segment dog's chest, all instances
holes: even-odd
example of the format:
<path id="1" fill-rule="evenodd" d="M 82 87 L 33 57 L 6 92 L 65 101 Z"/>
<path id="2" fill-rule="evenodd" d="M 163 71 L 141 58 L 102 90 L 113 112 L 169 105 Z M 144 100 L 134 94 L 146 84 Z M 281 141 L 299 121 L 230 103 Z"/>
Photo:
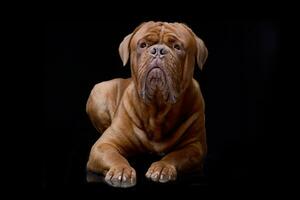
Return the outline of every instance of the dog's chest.
<path id="1" fill-rule="evenodd" d="M 145 131 L 149 140 L 157 142 L 162 141 L 170 132 L 172 126 L 170 122 L 171 121 L 169 121 L 165 119 L 149 118 L 148 122 L 145 127 Z"/>

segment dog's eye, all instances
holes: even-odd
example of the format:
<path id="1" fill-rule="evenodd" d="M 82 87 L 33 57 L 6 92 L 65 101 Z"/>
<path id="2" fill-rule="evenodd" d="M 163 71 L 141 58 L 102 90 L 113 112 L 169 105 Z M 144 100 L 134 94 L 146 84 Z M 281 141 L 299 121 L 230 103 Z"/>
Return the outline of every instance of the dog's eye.
<path id="1" fill-rule="evenodd" d="M 179 44 L 174 44 L 173 47 L 174 48 L 178 50 L 181 50 L 181 48 Z"/>
<path id="2" fill-rule="evenodd" d="M 141 48 L 145 48 L 147 46 L 146 42 L 141 42 L 143 43 L 140 43 L 139 47 Z"/>

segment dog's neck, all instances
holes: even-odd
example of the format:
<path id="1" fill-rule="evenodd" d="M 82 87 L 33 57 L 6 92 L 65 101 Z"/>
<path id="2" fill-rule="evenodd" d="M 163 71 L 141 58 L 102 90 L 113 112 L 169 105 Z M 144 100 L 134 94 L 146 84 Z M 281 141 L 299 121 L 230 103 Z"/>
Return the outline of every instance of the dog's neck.
<path id="1" fill-rule="evenodd" d="M 136 111 L 134 113 L 139 116 L 136 118 L 141 120 L 136 122 L 137 126 L 141 129 L 146 133 L 149 140 L 158 141 L 163 140 L 163 138 L 167 136 L 178 123 L 178 120 L 181 120 L 182 115 L 184 106 L 181 105 L 184 103 L 184 98 L 179 98 L 175 104 L 171 104 L 155 101 L 145 103 L 138 94 L 138 93 L 133 83 L 130 94 L 132 95 L 132 99 L 134 99 L 135 104 L 130 106 Z M 135 103 L 139 102 L 139 104 Z"/>

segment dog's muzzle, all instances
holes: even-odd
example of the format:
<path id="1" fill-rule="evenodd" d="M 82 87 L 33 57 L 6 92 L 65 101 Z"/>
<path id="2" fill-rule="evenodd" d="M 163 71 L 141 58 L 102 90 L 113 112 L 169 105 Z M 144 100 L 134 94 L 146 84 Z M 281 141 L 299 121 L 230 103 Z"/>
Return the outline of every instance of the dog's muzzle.
<path id="1" fill-rule="evenodd" d="M 154 68 L 150 69 L 146 78 L 146 89 L 151 96 L 156 92 L 162 92 L 167 89 L 166 86 L 166 78 L 164 73 L 162 69 L 158 67 L 152 67 Z"/>
<path id="2" fill-rule="evenodd" d="M 151 102 L 156 101 L 168 103 L 175 103 L 178 95 L 174 90 L 174 84 L 176 84 L 172 78 L 171 71 L 170 73 L 170 68 L 172 68 L 172 64 L 170 64 L 170 52 L 166 45 L 161 44 L 157 44 L 150 47 L 148 52 L 149 60 L 146 72 L 142 79 L 141 86 L 142 84 L 141 97 L 147 102 Z"/>

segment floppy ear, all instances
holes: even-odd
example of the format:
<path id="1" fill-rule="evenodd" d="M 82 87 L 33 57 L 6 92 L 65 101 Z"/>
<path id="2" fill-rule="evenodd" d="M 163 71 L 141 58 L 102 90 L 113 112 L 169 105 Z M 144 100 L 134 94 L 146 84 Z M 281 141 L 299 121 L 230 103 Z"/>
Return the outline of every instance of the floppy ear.
<path id="1" fill-rule="evenodd" d="M 206 60 L 208 56 L 208 51 L 203 41 L 195 35 L 197 51 L 196 56 L 197 63 L 198 67 L 202 70 Z"/>
<path id="2" fill-rule="evenodd" d="M 198 67 L 202 70 L 204 64 L 208 56 L 208 51 L 203 41 L 198 37 L 196 35 L 186 24 L 182 23 L 180 24 L 185 27 L 194 37 L 196 42 L 196 50 L 197 48 L 196 55 L 196 59 Z"/>
<path id="3" fill-rule="evenodd" d="M 119 47 L 119 54 L 123 63 L 123 65 L 124 67 L 127 63 L 129 59 L 130 53 L 130 42 L 134 34 L 144 25 L 148 23 L 153 23 L 153 21 L 148 21 L 150 22 L 144 22 L 142 23 L 136 28 L 135 29 L 132 33 L 126 36 L 120 44 Z"/>
<path id="4" fill-rule="evenodd" d="M 120 44 L 119 47 L 119 54 L 123 63 L 123 67 L 124 66 L 127 64 L 129 57 L 130 53 L 129 44 L 133 34 L 132 32 L 131 34 L 127 35 Z"/>

